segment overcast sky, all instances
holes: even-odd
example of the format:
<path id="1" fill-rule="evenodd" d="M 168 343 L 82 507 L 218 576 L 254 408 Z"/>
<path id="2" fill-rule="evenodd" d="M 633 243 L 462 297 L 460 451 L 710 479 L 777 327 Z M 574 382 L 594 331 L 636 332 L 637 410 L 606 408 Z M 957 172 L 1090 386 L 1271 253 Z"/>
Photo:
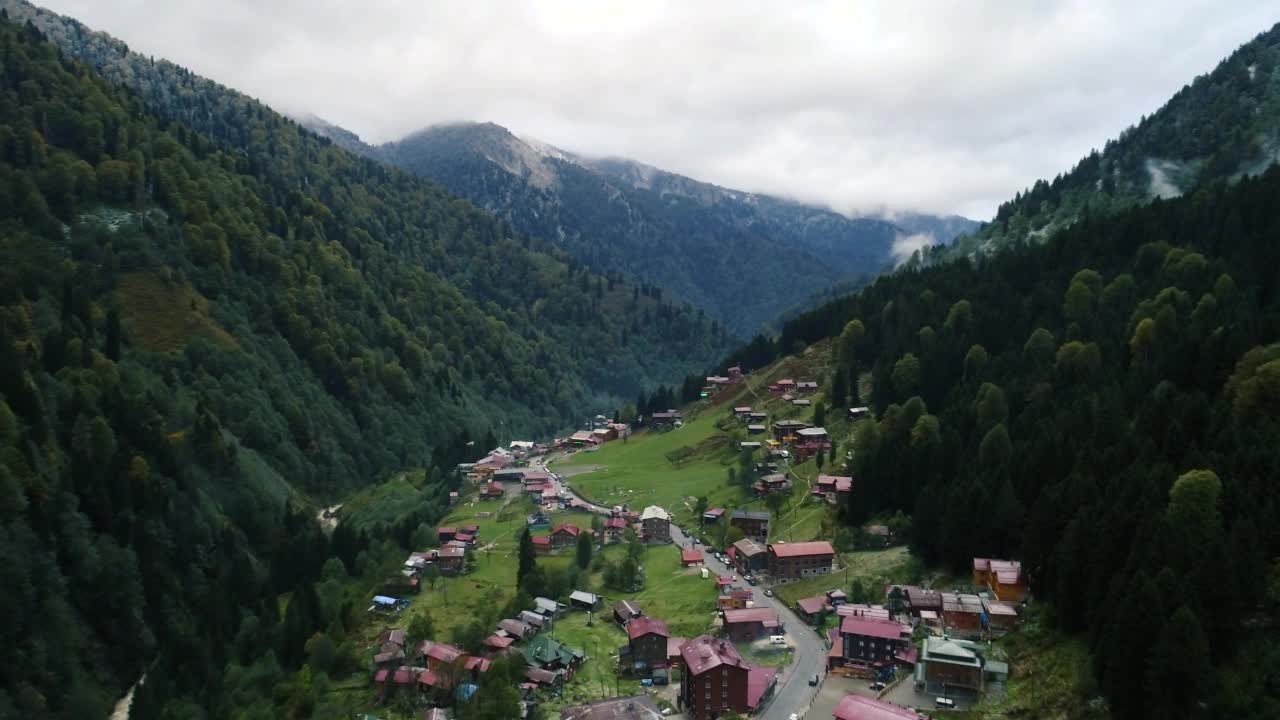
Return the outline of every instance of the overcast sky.
<path id="1" fill-rule="evenodd" d="M 968 1 L 726 2 L 429 2 L 421 0 L 41 0 L 48 7 L 123 39 L 139 52 L 162 56 L 290 112 L 312 112 L 378 143 L 427 125 L 460 120 L 494 121 L 517 133 L 585 154 L 623 156 L 728 187 L 785 195 L 854 212 L 881 207 L 957 213 L 988 220 L 997 204 L 1040 177 L 1050 177 L 1160 105 L 1174 92 L 1280 18 L 1280 1 L 1165 0 L 1161 2 L 978 2 Z"/>

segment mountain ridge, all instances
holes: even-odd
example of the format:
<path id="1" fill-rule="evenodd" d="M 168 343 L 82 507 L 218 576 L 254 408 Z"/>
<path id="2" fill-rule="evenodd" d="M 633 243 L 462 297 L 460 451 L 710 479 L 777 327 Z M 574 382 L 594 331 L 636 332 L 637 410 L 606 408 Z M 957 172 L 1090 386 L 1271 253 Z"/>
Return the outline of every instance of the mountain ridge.
<path id="1" fill-rule="evenodd" d="M 630 159 L 580 155 L 534 139 L 523 138 L 492 122 L 457 122 L 428 127 L 382 145 L 363 144 L 353 150 L 430 178 L 513 222 L 523 232 L 552 240 L 595 268 L 615 270 L 661 286 L 719 318 L 741 335 L 775 323 L 778 308 L 795 308 L 833 287 L 860 282 L 900 262 L 894 246 L 900 237 L 928 233 L 932 241 L 947 242 L 952 234 L 976 224 L 958 216 L 903 215 L 918 221 L 909 231 L 882 217 L 849 217 L 826 208 L 765 194 L 736 190 L 700 181 Z M 349 133 L 325 121 L 304 121 L 310 128 L 340 144 L 349 144 Z M 802 279 L 804 283 L 780 282 L 779 274 Z"/>

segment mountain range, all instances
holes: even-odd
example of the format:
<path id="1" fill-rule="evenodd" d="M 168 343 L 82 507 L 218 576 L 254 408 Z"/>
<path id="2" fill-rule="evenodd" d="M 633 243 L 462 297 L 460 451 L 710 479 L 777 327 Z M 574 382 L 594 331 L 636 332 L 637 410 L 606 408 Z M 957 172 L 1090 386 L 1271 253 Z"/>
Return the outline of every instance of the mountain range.
<path id="1" fill-rule="evenodd" d="M 1107 215 L 1128 207 L 1192 193 L 1217 181 L 1234 181 L 1246 174 L 1257 174 L 1280 158 L 1280 85 L 1274 81 L 1274 70 L 1280 63 L 1280 29 L 1273 27 L 1239 48 L 1208 73 L 1195 78 L 1155 112 L 1141 120 L 1052 180 L 1041 180 L 1000 206 L 994 219 L 976 231 L 964 234 L 950 247 L 937 249 L 935 257 L 945 259 L 983 254 L 1028 241 L 1040 241 L 1083 218 Z"/>
<path id="2" fill-rule="evenodd" d="M 663 288 L 711 314 L 742 336 L 774 323 L 785 310 L 806 308 L 810 298 L 835 288 L 855 286 L 902 261 L 919 245 L 945 242 L 977 225 L 963 217 L 904 213 L 893 218 L 849 217 L 830 210 L 766 195 L 722 188 L 627 159 L 586 157 L 518 136 L 494 123 L 461 123 L 431 127 L 382 146 L 365 145 L 354 133 L 310 115 L 298 121 L 342 147 L 429 178 L 507 220 L 521 232 L 552 241 L 595 269 L 617 271 Z"/>

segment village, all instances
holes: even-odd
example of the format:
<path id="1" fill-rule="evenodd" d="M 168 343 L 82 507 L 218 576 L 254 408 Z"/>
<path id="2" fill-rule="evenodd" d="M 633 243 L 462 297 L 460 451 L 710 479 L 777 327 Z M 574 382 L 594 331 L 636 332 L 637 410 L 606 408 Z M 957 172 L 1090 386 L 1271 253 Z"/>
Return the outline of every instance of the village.
<path id="1" fill-rule="evenodd" d="M 942 716 L 1003 692 L 1011 669 L 1000 639 L 1016 631 L 1032 600 L 1027 580 L 1017 559 L 973 558 L 972 575 L 929 584 L 894 581 L 895 575 L 866 576 L 857 566 L 863 558 L 893 557 L 902 567 L 910 564 L 892 526 L 872 522 L 860 534 L 871 549 L 838 548 L 823 535 L 837 509 L 859 490 L 856 477 L 819 471 L 823 454 L 834 459 L 838 440 L 870 412 L 864 407 L 842 408 L 824 419 L 817 382 L 783 377 L 751 387 L 737 367 L 708 380 L 694 409 L 659 411 L 635 426 L 598 415 L 571 435 L 544 443 L 515 440 L 459 467 L 466 484 L 450 496 L 449 524 L 436 528 L 437 546 L 414 550 L 371 600 L 368 610 L 381 629 L 369 650 L 373 717 L 451 718 L 469 700 L 497 662 L 515 659 L 521 717 L 559 717 L 569 720 L 637 720 L 657 717 L 872 720 Z M 569 568 L 576 585 L 561 586 L 557 596 L 534 596 L 485 628 L 480 644 L 461 648 L 442 627 L 438 637 L 410 637 L 414 612 L 452 613 L 447 594 L 474 575 L 509 573 L 520 542 L 529 542 L 540 566 Z M 733 488 L 702 475 L 686 483 L 681 463 L 689 445 L 665 451 L 678 437 L 708 431 L 719 440 L 720 468 L 751 465 L 749 482 Z M 630 458 L 645 458 L 655 473 L 636 471 L 637 483 L 624 482 Z M 633 580 L 608 579 L 624 556 L 635 561 Z"/>

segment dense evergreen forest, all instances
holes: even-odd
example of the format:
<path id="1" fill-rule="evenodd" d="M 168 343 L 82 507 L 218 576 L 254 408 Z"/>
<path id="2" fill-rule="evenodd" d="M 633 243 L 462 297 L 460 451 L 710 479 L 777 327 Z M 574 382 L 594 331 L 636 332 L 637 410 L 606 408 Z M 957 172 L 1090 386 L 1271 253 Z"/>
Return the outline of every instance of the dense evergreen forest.
<path id="1" fill-rule="evenodd" d="M 832 382 L 833 405 L 858 402 L 851 391 L 859 374 L 870 373 L 875 419 L 857 425 L 850 471 L 857 479 L 844 520 L 858 524 L 874 513 L 912 512 L 914 549 L 924 559 L 965 573 L 973 556 L 1021 557 L 1037 598 L 1050 603 L 1062 628 L 1091 637 L 1097 680 L 1116 717 L 1276 717 L 1280 710 L 1280 656 L 1274 643 L 1280 607 L 1280 449 L 1274 441 L 1280 429 L 1280 168 L 1259 178 L 1212 185 L 1188 197 L 1077 224 L 1042 245 L 999 251 L 977 267 L 965 260 L 883 277 L 863 291 L 794 319 L 775 342 L 759 337 L 733 358 L 753 368 L 823 338 L 835 338 L 839 360 Z"/>
<path id="2" fill-rule="evenodd" d="M 1215 180 L 1260 172 L 1280 156 L 1280 24 L 1236 50 L 1210 73 L 1198 77 L 1171 98 L 1164 106 L 1079 162 L 1072 170 L 1049 181 L 1042 180 L 999 207 L 996 217 L 978 231 L 959 238 L 953 246 L 937 249 L 935 257 L 952 258 L 1044 237 L 1083 218 L 1109 214 L 1158 197 L 1173 197 Z"/>
<path id="3" fill-rule="evenodd" d="M 168 64 L 164 72 L 190 81 L 165 86 L 176 98 L 170 109 L 193 108 L 213 134 L 193 127 L 61 53 L 33 26 L 0 21 L 0 364 L 0 630 L 7 649 L 0 664 L 0 717 L 103 717 L 110 702 L 152 662 L 133 717 L 202 717 L 259 717 L 245 708 L 288 708 L 288 715 L 306 716 L 323 686 L 322 669 L 354 660 L 342 628 L 354 617 L 339 578 L 373 573 L 418 524 L 434 522 L 456 480 L 447 470 L 476 450 L 468 444 L 563 427 L 594 405 L 612 407 L 662 378 L 676 378 L 721 351 L 729 336 L 699 313 L 665 300 L 660 290 L 592 272 L 563 255 L 543 252 L 501 222 L 420 180 L 340 150 L 257 104 L 211 86 Z M 320 534 L 305 496 L 329 498 L 409 466 L 425 467 L 417 509 L 373 535 Z M 291 676 L 305 661 L 318 675 Z M 283 617 L 277 595 L 293 592 Z"/>

